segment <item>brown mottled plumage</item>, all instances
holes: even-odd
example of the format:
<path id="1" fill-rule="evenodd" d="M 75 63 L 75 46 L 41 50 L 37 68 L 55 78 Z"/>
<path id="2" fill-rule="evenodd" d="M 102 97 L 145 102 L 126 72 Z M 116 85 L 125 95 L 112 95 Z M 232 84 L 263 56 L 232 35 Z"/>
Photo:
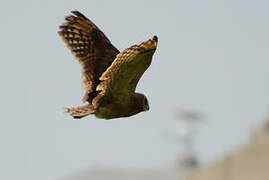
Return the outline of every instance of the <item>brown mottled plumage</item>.
<path id="1" fill-rule="evenodd" d="M 147 99 L 143 94 L 135 93 L 135 91 L 138 81 L 149 66 L 157 46 L 157 37 L 155 36 L 151 39 L 138 45 L 135 45 L 127 49 L 120 53 L 111 43 L 101 30 L 100 31 L 96 25 L 78 11 L 72 11 L 73 15 L 66 17 L 66 22 L 60 26 L 60 31 L 58 32 L 71 51 L 76 57 L 82 66 L 83 72 L 83 85 L 86 91 L 83 102 L 87 102 L 90 104 L 74 108 L 67 108 L 67 112 L 71 114 L 75 118 L 80 118 L 92 114 L 99 118 L 112 119 L 112 118 L 127 117 L 149 109 Z"/>

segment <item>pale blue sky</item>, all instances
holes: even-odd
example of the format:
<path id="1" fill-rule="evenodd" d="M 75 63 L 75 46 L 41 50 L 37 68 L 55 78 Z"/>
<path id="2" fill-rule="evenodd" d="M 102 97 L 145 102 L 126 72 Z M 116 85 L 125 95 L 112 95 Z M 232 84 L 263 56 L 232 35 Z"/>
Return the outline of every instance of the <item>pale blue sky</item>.
<path id="1" fill-rule="evenodd" d="M 250 132 L 257 126 L 268 111 L 269 93 L 268 76 L 269 20 L 268 1 L 227 0 L 149 1 L 138 0 L 134 1 L 78 1 L 27 0 L 23 1 L 2 1 L 0 8 L 0 30 L 1 34 L 0 73 L 1 86 L 0 103 L 1 113 L 0 140 L 1 144 L 0 153 L 0 179 L 13 180 L 21 179 L 34 180 L 56 179 L 89 168 L 98 166 L 115 167 L 168 167 L 178 155 L 180 148 L 178 144 L 163 136 L 168 132 L 176 132 L 175 110 L 180 107 L 195 108 L 207 114 L 208 122 L 201 126 L 195 145 L 198 154 L 203 162 L 208 163 L 233 149 L 247 140 Z M 148 39 L 155 35 L 159 36 L 159 46 L 153 58 L 152 64 L 141 80 L 137 90 L 148 96 L 151 110 L 126 119 L 106 121 L 88 117 L 79 121 L 74 121 L 62 111 L 64 107 L 80 105 L 84 91 L 81 85 L 81 68 L 57 34 L 58 27 L 71 10 L 79 10 L 97 24 L 120 50 Z"/>

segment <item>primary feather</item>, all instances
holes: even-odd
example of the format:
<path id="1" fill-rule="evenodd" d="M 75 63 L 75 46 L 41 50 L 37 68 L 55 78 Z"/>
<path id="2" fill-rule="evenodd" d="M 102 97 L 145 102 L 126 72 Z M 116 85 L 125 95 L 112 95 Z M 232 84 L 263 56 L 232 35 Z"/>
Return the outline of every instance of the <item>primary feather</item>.
<path id="1" fill-rule="evenodd" d="M 119 52 L 111 43 L 109 40 L 99 28 L 92 22 L 82 14 L 77 11 L 72 11 L 73 15 L 71 15 L 65 18 L 66 22 L 60 26 L 59 34 L 67 45 L 68 47 L 78 60 L 82 66 L 83 74 L 83 85 L 86 91 L 86 93 L 83 99 L 83 103 L 87 101 L 91 104 L 92 99 L 97 95 L 96 88 L 99 82 L 99 78 L 102 74 L 111 64 Z"/>

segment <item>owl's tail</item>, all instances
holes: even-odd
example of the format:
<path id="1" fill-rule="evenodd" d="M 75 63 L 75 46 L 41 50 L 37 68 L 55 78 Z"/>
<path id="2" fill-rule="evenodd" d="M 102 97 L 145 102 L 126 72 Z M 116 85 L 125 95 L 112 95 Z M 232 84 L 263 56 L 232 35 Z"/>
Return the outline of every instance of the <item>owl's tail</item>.
<path id="1" fill-rule="evenodd" d="M 86 116 L 94 113 L 95 111 L 93 105 L 83 105 L 85 106 L 81 106 L 73 108 L 65 108 L 65 112 L 70 114 L 73 118 L 78 119 L 79 119 Z"/>

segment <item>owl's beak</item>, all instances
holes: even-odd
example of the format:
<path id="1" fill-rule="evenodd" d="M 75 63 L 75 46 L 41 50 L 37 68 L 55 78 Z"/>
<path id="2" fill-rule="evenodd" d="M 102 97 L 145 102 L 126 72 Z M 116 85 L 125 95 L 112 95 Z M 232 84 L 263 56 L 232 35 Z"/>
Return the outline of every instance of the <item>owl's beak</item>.
<path id="1" fill-rule="evenodd" d="M 149 109 L 150 109 L 148 104 L 145 104 L 143 107 L 143 111 L 149 111 Z"/>

